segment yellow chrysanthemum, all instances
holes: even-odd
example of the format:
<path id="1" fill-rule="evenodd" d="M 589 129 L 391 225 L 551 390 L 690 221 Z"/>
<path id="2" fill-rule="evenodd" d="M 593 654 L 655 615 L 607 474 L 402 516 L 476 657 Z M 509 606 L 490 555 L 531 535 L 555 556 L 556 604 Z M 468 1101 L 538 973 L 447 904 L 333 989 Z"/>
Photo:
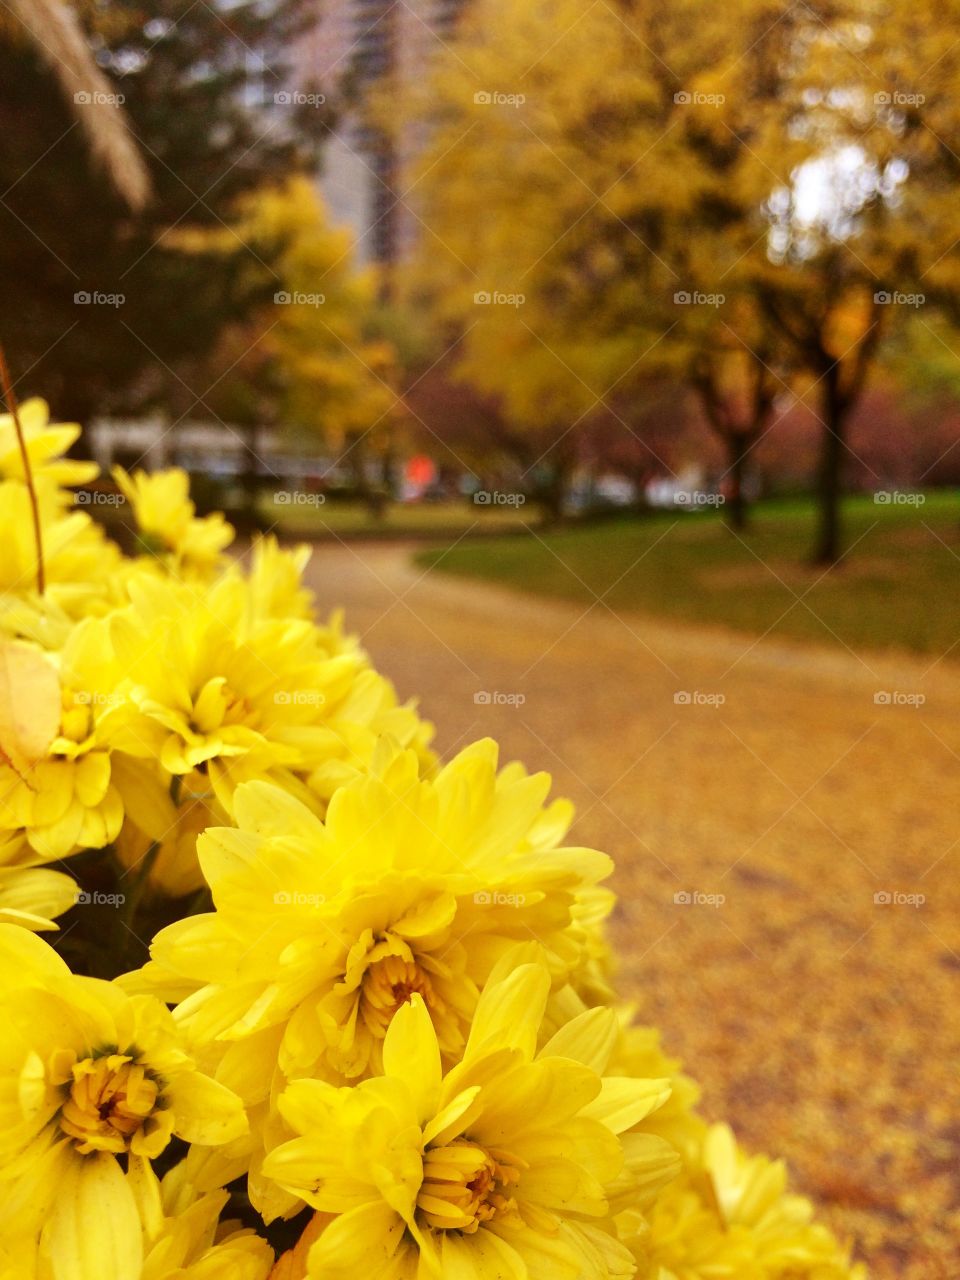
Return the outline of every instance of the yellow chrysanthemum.
<path id="1" fill-rule="evenodd" d="M 35 483 L 57 487 L 75 486 L 88 483 L 97 476 L 99 469 L 97 464 L 62 457 L 80 436 L 81 428 L 78 424 L 50 424 L 48 404 L 35 396 L 19 406 L 18 413 L 31 469 Z M 21 451 L 12 414 L 0 414 L 0 478 L 24 481 L 24 472 Z"/>
<path id="2" fill-rule="evenodd" d="M 54 661 L 34 646 L 35 662 L 46 663 L 53 694 L 60 702 L 58 731 L 41 757 L 23 774 L 8 765 L 0 766 L 0 825 L 11 833 L 23 831 L 30 853 L 18 861 L 52 860 L 66 857 L 79 849 L 104 847 L 118 834 L 123 817 L 123 802 L 111 776 L 111 756 L 98 729 L 110 704 L 109 641 L 101 621 L 89 618 L 72 629 L 56 661 L 60 671 L 54 671 Z M 41 682 L 38 677 L 36 696 L 41 696 Z"/>
<path id="3" fill-rule="evenodd" d="M 728 1126 L 719 1124 L 704 1128 L 702 1138 L 682 1177 L 665 1189 L 643 1219 L 625 1213 L 620 1220 L 621 1232 L 640 1260 L 658 1280 L 712 1280 L 724 1276 L 734 1280 L 866 1280 L 863 1266 L 850 1263 L 849 1255 L 826 1228 L 812 1221 L 812 1205 L 804 1198 L 787 1192 L 784 1162 L 743 1153 Z"/>
<path id="4" fill-rule="evenodd" d="M 265 783 L 241 786 L 234 801 L 238 827 L 206 831 L 198 847 L 217 912 L 176 923 L 158 935 L 141 979 L 177 998 L 194 989 L 176 1015 L 199 1042 L 240 1040 L 272 1027 L 280 1038 L 247 1058 L 251 1097 L 264 1095 L 275 1060 L 290 1075 L 316 1071 L 353 1078 L 379 1069 L 381 1047 L 392 1016 L 416 993 L 431 1012 L 446 1061 L 453 1062 L 461 1050 L 480 987 L 504 951 L 531 937 L 544 945 L 558 986 L 576 972 L 585 954 L 583 932 L 574 917 L 578 896 L 610 871 L 609 858 L 592 850 L 557 847 L 570 819 L 570 807 L 562 802 L 543 809 L 550 777 L 527 775 L 514 765 L 497 774 L 497 746 L 488 740 L 464 750 L 431 781 L 419 777 L 417 755 L 384 740 L 370 776 L 336 791 L 324 822 L 291 795 Z"/>
<path id="5" fill-rule="evenodd" d="M 43 554 L 48 606 L 75 620 L 93 613 L 102 613 L 115 598 L 123 560 L 117 548 L 83 510 L 62 511 L 63 499 L 59 491 L 42 486 L 39 493 Z M 0 558 L 0 596 L 10 598 L 0 602 L 0 624 L 10 633 L 13 627 L 7 617 L 9 607 L 19 598 L 35 599 L 37 584 L 37 552 L 30 499 L 25 485 L 19 480 L 0 481 L 0 543 L 4 551 Z"/>
<path id="6" fill-rule="evenodd" d="M 612 1233 L 611 1206 L 631 1185 L 634 1165 L 659 1164 L 664 1181 L 673 1176 L 679 1161 L 660 1139 L 645 1137 L 628 1150 L 617 1136 L 655 1110 L 669 1093 L 667 1082 L 604 1077 L 612 1011 L 590 1010 L 537 1053 L 535 1044 L 551 981 L 545 965 L 523 965 L 488 985 L 479 1003 L 461 1062 L 443 1076 L 439 1043 L 425 1001 L 417 994 L 393 1019 L 384 1044 L 384 1075 L 343 1090 L 317 1080 L 294 1081 L 279 1099 L 280 1112 L 298 1136 L 269 1153 L 263 1172 L 331 1218 L 308 1253 L 307 1275 L 325 1280 L 352 1280 L 361 1273 L 377 1280 L 423 1280 L 451 1276 L 497 1276 L 505 1280 L 602 1280 L 633 1275 L 634 1261 Z"/>
<path id="7" fill-rule="evenodd" d="M 220 1190 L 199 1193 L 184 1177 L 185 1160 L 168 1172 L 160 1183 L 132 1177 L 142 1229 L 142 1262 L 141 1269 L 125 1273 L 125 1280 L 268 1280 L 272 1275 L 274 1255 L 266 1241 L 235 1223 L 220 1221 L 229 1194 Z M 49 1262 L 36 1251 L 26 1252 L 19 1248 L 8 1249 L 0 1239 L 0 1280 L 50 1280 Z M 76 1274 L 98 1274 L 83 1253 L 84 1237 L 78 1239 L 77 1261 L 80 1269 Z"/>
<path id="8" fill-rule="evenodd" d="M 216 1145 L 240 1137 L 247 1125 L 241 1102 L 229 1090 L 196 1070 L 165 1007 L 150 997 L 128 997 L 114 984 L 73 976 L 58 955 L 35 935 L 10 925 L 0 925 L 0 970 L 5 976 L 0 1002 L 0 1195 L 0 1236 L 21 1257 L 37 1256 L 45 1280 L 127 1280 L 138 1275 L 143 1256 L 140 1204 L 154 1178 L 148 1161 L 162 1153 L 173 1135 L 195 1143 Z"/>
<path id="9" fill-rule="evenodd" d="M 187 1162 L 183 1161 L 166 1174 L 159 1186 L 151 1184 L 149 1196 L 141 1199 L 141 1212 L 144 1223 L 144 1258 L 142 1270 L 133 1280 L 266 1280 L 275 1260 L 268 1243 L 249 1229 L 240 1229 L 239 1224 L 219 1221 L 229 1195 L 220 1190 L 199 1193 L 189 1179 Z"/>
<path id="10" fill-rule="evenodd" d="M 0 923 L 18 925 L 33 931 L 57 930 L 56 919 L 76 902 L 77 885 L 70 876 L 49 869 L 6 867 L 0 866 Z"/>
<path id="11" fill-rule="evenodd" d="M 233 541 L 234 531 L 220 512 L 201 518 L 196 517 L 196 508 L 189 496 L 189 477 L 183 470 L 176 468 L 147 473 L 139 469 L 131 476 L 119 466 L 112 471 L 115 481 L 132 508 L 147 554 L 168 558 L 176 571 L 207 574 L 216 567 L 225 548 Z"/>
<path id="12" fill-rule="evenodd" d="M 202 593 L 188 584 L 145 576 L 129 582 L 130 606 L 112 616 L 112 643 L 126 677 L 119 688 L 120 702 L 108 720 L 111 745 L 134 756 L 157 759 L 169 773 L 182 776 L 200 772 L 228 813 L 237 782 L 277 771 L 288 786 L 329 769 L 356 770 L 371 753 L 377 733 L 396 731 L 403 741 L 419 739 L 422 726 L 412 709 L 398 707 L 389 684 L 370 668 L 362 652 L 336 632 L 308 621 L 259 615 L 254 608 L 260 598 L 237 573 L 228 573 Z M 203 791 L 196 779 L 190 790 Z"/>

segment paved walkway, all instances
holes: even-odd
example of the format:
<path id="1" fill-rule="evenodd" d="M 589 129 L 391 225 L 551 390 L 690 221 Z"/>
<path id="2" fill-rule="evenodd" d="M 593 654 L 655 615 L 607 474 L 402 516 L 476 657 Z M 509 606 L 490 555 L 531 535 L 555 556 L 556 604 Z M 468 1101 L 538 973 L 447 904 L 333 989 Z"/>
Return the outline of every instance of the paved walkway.
<path id="1" fill-rule="evenodd" d="M 340 603 L 379 667 L 436 722 L 442 753 L 489 733 L 502 743 L 503 755 L 549 771 L 578 807 L 577 839 L 613 853 L 621 903 L 613 928 L 623 990 L 704 1086 L 706 1113 L 730 1119 L 747 1143 L 786 1155 L 798 1184 L 822 1201 L 831 1224 L 857 1241 L 878 1280 L 946 1280 L 960 1275 L 960 1091 L 956 1080 L 960 1056 L 960 668 L 946 662 L 865 657 L 616 616 L 601 602 L 586 610 L 417 570 L 405 546 L 318 546 L 308 573 L 322 611 Z"/>

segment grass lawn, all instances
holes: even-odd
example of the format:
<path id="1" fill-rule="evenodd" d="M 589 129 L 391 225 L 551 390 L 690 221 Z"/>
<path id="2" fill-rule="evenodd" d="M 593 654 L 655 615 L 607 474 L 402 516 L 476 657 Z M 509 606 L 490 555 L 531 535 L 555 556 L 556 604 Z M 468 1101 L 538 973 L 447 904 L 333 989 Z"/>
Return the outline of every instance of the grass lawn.
<path id="1" fill-rule="evenodd" d="M 465 500 L 456 502 L 389 504 L 381 520 L 374 519 L 363 504 L 355 502 L 328 501 L 315 505 L 304 502 L 294 505 L 275 502 L 271 496 L 264 496 L 258 508 L 265 523 L 283 535 L 313 539 L 336 537 L 457 537 L 468 531 L 479 533 L 515 530 L 521 531 L 540 518 L 536 506 L 494 507 L 477 506 Z"/>
<path id="2" fill-rule="evenodd" d="M 845 502 L 844 519 L 847 554 L 840 565 L 827 573 L 806 563 L 813 540 L 815 510 L 806 500 L 766 502 L 754 510 L 751 530 L 742 537 L 728 531 L 716 513 L 683 512 L 630 518 L 524 536 L 465 541 L 451 550 L 432 548 L 417 555 L 419 564 L 445 572 L 485 579 L 530 592 L 587 603 L 600 596 L 614 609 L 656 615 L 685 623 L 718 624 L 744 632 L 868 648 L 904 648 L 939 656 L 956 644 L 952 657 L 960 660 L 960 503 L 953 492 L 930 493 L 921 507 L 875 505 L 871 497 L 852 497 Z"/>

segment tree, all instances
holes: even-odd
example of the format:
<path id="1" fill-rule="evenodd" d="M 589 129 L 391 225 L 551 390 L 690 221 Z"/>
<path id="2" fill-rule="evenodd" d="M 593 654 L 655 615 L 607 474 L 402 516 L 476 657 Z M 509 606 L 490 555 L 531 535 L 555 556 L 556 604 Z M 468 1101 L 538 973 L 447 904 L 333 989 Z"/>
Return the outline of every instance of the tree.
<path id="1" fill-rule="evenodd" d="M 388 90 L 389 111 L 427 141 L 409 175 L 410 201 L 424 226 L 418 255 L 403 284 L 415 301 L 426 301 L 439 315 L 444 339 L 462 333 L 460 372 L 482 391 L 499 397 L 505 417 L 521 432 L 553 432 L 546 452 L 561 474 L 569 469 L 593 418 L 613 415 L 631 432 L 631 404 L 671 378 L 696 388 L 731 457 L 731 520 L 742 524 L 745 510 L 741 477 L 750 447 L 769 424 L 785 346 L 758 338 L 758 308 L 749 288 L 750 248 L 764 233 L 763 199 L 769 194 L 770 176 L 749 160 L 750 147 L 772 129 L 769 78 L 751 79 L 756 43 L 780 46 L 785 37 L 773 5 L 749 0 L 734 17 L 704 16 L 693 3 L 592 6 L 580 0 L 507 6 L 500 0 L 482 0 L 472 7 L 450 57 L 442 57 L 407 118 Z M 755 86 L 736 103 L 718 91 L 723 74 L 745 58 L 743 83 Z M 681 301 L 720 291 L 732 304 L 723 317 Z M 738 142 L 733 124 L 750 123 L 750 141 Z M 801 150 L 788 141 L 782 145 L 784 158 Z"/>
<path id="2" fill-rule="evenodd" d="M 351 472 L 356 490 L 378 515 L 387 495 L 370 477 L 370 460 L 387 456 L 391 438 L 405 410 L 397 390 L 398 360 L 393 343 L 380 330 L 376 274 L 356 268 L 350 235 L 331 227 L 317 192 L 306 178 L 295 178 L 283 185 L 259 191 L 246 200 L 237 227 L 247 244 L 274 262 L 278 285 L 270 303 L 258 309 L 247 323 L 232 329 L 219 363 L 226 369 L 214 395 L 223 406 L 244 406 L 262 421 L 267 417 L 334 453 Z M 221 231 L 206 239 L 229 252 L 229 232 Z"/>
<path id="3" fill-rule="evenodd" d="M 477 0 L 449 57 L 441 58 L 411 116 L 427 145 L 410 175 L 408 200 L 425 226 L 412 284 L 464 338 L 463 373 L 485 390 L 498 395 L 520 428 L 549 420 L 568 443 L 591 417 L 672 370 L 699 389 L 715 427 L 728 438 L 731 474 L 740 472 L 754 442 L 777 423 L 771 400 L 778 384 L 814 402 L 823 430 L 817 481 L 821 515 L 814 557 L 831 564 L 842 554 L 840 507 L 849 423 L 887 334 L 901 325 L 905 310 L 886 303 L 900 291 L 914 292 L 921 274 L 956 299 L 957 270 L 947 252 L 957 227 L 948 192 L 958 164 L 947 144 L 960 80 L 960 61 L 930 13 L 923 26 L 944 131 L 930 130 L 911 105 L 900 110 L 888 87 L 902 82 L 906 35 L 916 24 L 906 0 L 893 0 L 888 16 L 905 36 L 899 44 L 864 5 L 828 0 L 788 9 L 765 0 L 746 0 L 706 12 L 691 0 L 623 0 L 615 5 Z M 723 297 L 716 314 L 669 305 L 677 294 Z M 496 289 L 524 305 L 478 308 L 473 297 Z M 716 390 L 739 385 L 740 412 L 732 416 Z"/>
<path id="4" fill-rule="evenodd" d="M 159 0 L 147 16 L 133 0 L 110 0 L 81 12 L 98 63 L 113 93 L 113 102 L 69 103 L 51 89 L 51 71 L 21 29 L 6 24 L 0 33 L 0 106 L 6 126 L 0 139 L 0 266 L 7 323 L 4 334 L 13 366 L 67 411 L 83 420 L 96 410 L 129 409 L 166 400 L 183 364 L 214 348 L 225 321 L 238 317 L 277 288 L 270 261 L 252 253 L 234 228 L 231 253 L 203 251 L 186 233 L 232 225 L 240 197 L 275 176 L 286 176 L 309 158 L 291 108 L 273 103 L 274 87 L 284 85 L 284 55 L 304 16 L 303 0 L 238 3 L 227 10 L 186 0 Z M 94 169 L 73 113 L 86 109 L 115 110 L 122 104 L 150 173 L 151 199 L 135 214 Z M 203 405 L 205 380 L 192 385 L 192 403 Z M 99 81 L 77 93 L 100 94 Z"/>

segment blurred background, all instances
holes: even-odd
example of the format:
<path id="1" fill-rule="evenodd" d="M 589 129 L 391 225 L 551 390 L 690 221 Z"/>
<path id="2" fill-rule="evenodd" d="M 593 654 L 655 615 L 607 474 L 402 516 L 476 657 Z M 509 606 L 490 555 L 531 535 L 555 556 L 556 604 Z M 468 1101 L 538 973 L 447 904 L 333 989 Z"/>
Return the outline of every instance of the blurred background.
<path id="1" fill-rule="evenodd" d="M 104 477 L 75 500 L 117 527 L 125 517 L 109 468 L 186 467 L 200 510 L 225 509 L 239 528 L 318 544 L 310 572 L 322 611 L 342 603 L 379 664 L 438 721 L 442 749 L 493 732 L 510 756 L 550 770 L 581 808 L 577 837 L 613 851 L 622 901 L 614 926 L 623 990 L 705 1085 L 705 1111 L 731 1119 L 746 1142 L 778 1151 L 877 1276 L 951 1280 L 960 1274 L 957 853 L 960 534 L 960 3 L 956 0 L 735 0 L 723 7 L 682 0 L 163 0 L 10 0 L 0 15 L 0 334 L 18 396 L 44 395 L 55 418 L 84 424 L 78 451 L 101 462 Z"/>

